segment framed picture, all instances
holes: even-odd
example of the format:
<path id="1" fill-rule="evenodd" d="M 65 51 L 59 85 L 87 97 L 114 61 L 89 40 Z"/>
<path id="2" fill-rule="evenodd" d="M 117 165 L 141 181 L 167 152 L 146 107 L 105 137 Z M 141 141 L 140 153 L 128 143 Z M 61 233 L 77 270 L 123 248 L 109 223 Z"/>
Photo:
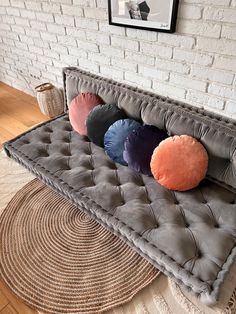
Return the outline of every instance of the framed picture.
<path id="1" fill-rule="evenodd" d="M 109 24 L 149 30 L 164 32 L 169 32 L 171 33 L 175 32 L 177 15 L 178 4 L 179 0 L 108 0 L 109 18 Z"/>

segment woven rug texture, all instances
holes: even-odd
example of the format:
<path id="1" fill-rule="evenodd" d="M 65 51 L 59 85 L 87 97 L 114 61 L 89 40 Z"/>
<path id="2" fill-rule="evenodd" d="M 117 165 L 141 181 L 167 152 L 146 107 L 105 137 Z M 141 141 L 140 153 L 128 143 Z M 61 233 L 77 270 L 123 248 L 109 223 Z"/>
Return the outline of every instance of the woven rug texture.
<path id="1" fill-rule="evenodd" d="M 185 314 L 189 313 L 194 314 L 211 314 L 215 313 L 230 314 L 236 314 L 236 292 L 234 289 L 236 285 L 236 266 L 234 266 L 231 271 L 225 284 L 222 291 L 219 303 L 213 308 L 209 308 L 200 303 L 197 298 L 186 292 L 171 280 L 162 274 L 161 274 L 148 285 L 137 293 L 130 301 L 106 311 L 106 313 L 113 314 L 181 314 Z M 4 211 L 4 210 L 11 199 L 25 184 L 31 181 L 34 177 L 26 170 L 12 160 L 7 157 L 2 150 L 0 153 L 0 216 Z M 14 278 L 15 274 L 11 272 L 10 276 L 11 282 L 15 282 L 16 278 Z M 89 219 L 81 216 L 79 219 L 88 224 Z M 39 287 L 39 283 L 35 282 L 35 288 Z M 22 282 L 26 287 L 29 283 Z M 27 273 L 27 268 L 25 268 L 23 273 Z M 44 314 L 45 310 L 38 312 Z M 73 313 L 68 310 L 67 313 Z M 77 314 L 82 312 L 73 312 Z M 26 277 L 30 277 L 28 273 Z M 106 269 L 104 266 L 104 273 Z"/>
<path id="2" fill-rule="evenodd" d="M 38 309 L 54 313 L 100 313 L 106 310 L 127 302 L 140 290 L 156 278 L 159 273 L 157 269 L 145 260 L 125 243 L 74 206 L 70 202 L 38 180 L 34 179 L 16 193 L 1 216 L 0 221 L 0 272 L 3 279 L 10 288 L 22 299 L 30 305 Z"/>

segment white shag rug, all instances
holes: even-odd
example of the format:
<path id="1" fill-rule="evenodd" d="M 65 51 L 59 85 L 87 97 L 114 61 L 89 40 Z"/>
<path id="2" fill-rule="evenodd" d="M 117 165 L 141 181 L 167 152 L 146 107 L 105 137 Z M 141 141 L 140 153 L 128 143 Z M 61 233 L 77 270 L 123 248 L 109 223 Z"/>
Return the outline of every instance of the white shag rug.
<path id="1" fill-rule="evenodd" d="M 158 276 L 152 283 L 141 291 L 133 298 L 131 302 L 108 311 L 109 314 L 217 314 L 236 314 L 236 290 L 234 290 L 236 286 L 236 263 L 232 268 L 227 280 L 222 289 L 220 300 L 216 307 L 210 308 L 205 306 L 189 293 L 185 292 L 176 284 L 165 276 L 163 275 Z M 6 156 L 2 149 L 0 152 L 0 214 L 2 213 L 7 204 L 17 191 L 35 177 L 21 166 Z"/>

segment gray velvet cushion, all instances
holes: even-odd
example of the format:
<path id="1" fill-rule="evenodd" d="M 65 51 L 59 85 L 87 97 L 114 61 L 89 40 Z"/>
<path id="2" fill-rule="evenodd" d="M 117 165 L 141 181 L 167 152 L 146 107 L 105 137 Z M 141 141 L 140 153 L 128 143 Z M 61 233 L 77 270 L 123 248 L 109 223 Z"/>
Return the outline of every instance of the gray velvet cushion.
<path id="1" fill-rule="evenodd" d="M 184 193 L 170 191 L 160 186 L 153 178 L 138 174 L 127 167 L 112 162 L 102 149 L 72 130 L 67 114 L 33 130 L 5 145 L 5 149 L 12 157 L 32 171 L 52 187 L 68 198 L 80 208 L 90 213 L 98 221 L 118 235 L 147 259 L 167 274 L 173 276 L 197 294 L 201 294 L 203 299 L 207 297 L 211 300 L 215 300 L 218 287 L 235 253 L 236 229 L 236 215 L 235 194 L 209 181 L 204 181 L 202 185 L 195 189 Z"/>
<path id="2" fill-rule="evenodd" d="M 172 192 L 162 187 L 151 177 L 141 175 L 124 166 L 113 163 L 103 150 L 72 130 L 67 114 L 42 125 L 5 144 L 5 150 L 10 156 L 29 169 L 50 186 L 93 217 L 100 223 L 124 240 L 136 251 L 169 276 L 174 277 L 176 281 L 200 296 L 203 302 L 211 304 L 217 301 L 220 287 L 236 255 L 236 209 L 234 188 L 236 184 L 236 165 L 235 161 L 236 147 L 235 137 L 236 129 L 234 122 L 216 116 L 212 117 L 206 112 L 196 110 L 183 104 L 171 103 L 171 100 L 151 95 L 74 69 L 64 69 L 65 99 L 70 100 L 78 92 L 87 90 L 100 95 L 106 102 L 117 103 L 131 117 L 167 130 L 171 134 L 187 134 L 198 137 L 207 149 L 210 156 L 209 178 L 220 184 L 205 180 L 198 188 L 185 192 Z"/>

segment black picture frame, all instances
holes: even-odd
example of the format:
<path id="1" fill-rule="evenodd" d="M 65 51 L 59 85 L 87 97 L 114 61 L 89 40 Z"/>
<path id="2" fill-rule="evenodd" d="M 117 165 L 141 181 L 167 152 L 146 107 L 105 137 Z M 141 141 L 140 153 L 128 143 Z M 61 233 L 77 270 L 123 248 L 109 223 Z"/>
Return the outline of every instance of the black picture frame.
<path id="1" fill-rule="evenodd" d="M 114 3 L 118 4 L 122 2 L 124 6 L 124 0 L 108 0 L 109 25 L 113 25 L 127 27 L 145 30 L 155 31 L 159 32 L 174 33 L 176 29 L 176 25 L 177 17 L 178 10 L 179 0 L 157 0 L 158 2 L 162 2 L 166 5 L 169 2 L 170 9 L 168 18 L 168 22 L 163 22 L 156 20 L 149 21 L 151 20 L 146 19 L 145 14 L 148 14 L 148 10 L 150 13 L 150 8 L 148 9 L 147 2 L 154 1 L 156 0 L 125 0 L 128 4 L 131 2 L 136 2 L 139 10 L 138 14 L 132 14 L 132 12 L 138 12 L 134 10 L 135 11 L 128 10 L 129 17 L 126 12 L 126 16 L 114 16 L 113 7 Z M 142 8 L 147 11 L 145 13 L 141 12 L 140 8 L 140 4 L 143 4 Z M 159 24 L 159 28 L 155 26 Z"/>

